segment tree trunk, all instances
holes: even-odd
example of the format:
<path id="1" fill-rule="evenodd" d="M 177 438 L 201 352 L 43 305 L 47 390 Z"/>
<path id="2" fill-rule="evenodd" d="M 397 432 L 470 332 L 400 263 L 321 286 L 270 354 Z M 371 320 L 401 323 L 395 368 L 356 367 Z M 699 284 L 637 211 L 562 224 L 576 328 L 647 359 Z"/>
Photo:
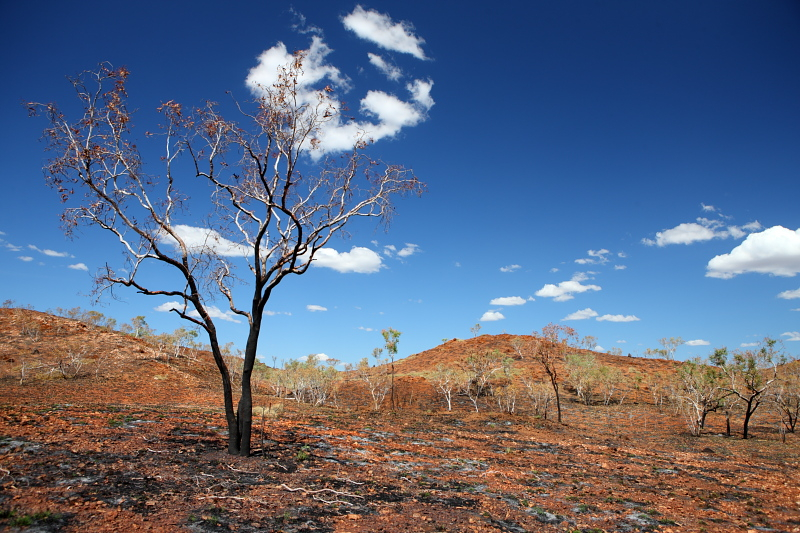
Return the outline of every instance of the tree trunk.
<path id="1" fill-rule="evenodd" d="M 261 324 L 263 315 L 259 306 L 253 305 L 252 320 L 245 350 L 241 382 L 241 394 L 237 409 L 239 445 L 235 452 L 228 451 L 234 455 L 247 456 L 251 455 L 252 413 L 252 394 L 251 379 L 256 357 Z"/>
<path id="2" fill-rule="evenodd" d="M 742 439 L 747 439 L 748 437 L 749 422 L 752 415 L 755 409 L 752 406 L 752 398 L 746 404 L 745 416 L 743 424 L 743 434 Z"/>
<path id="3" fill-rule="evenodd" d="M 551 376 L 551 382 L 554 390 L 557 408 L 557 419 L 558 423 L 562 423 L 562 414 L 560 400 L 560 396 L 558 384 Z"/>

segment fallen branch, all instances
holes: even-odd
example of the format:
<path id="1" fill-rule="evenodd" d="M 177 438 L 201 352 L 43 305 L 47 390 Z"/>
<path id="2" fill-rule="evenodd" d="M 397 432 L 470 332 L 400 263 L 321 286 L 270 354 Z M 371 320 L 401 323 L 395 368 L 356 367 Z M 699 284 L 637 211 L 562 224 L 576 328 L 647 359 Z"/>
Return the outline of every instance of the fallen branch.
<path id="1" fill-rule="evenodd" d="M 305 494 L 313 495 L 314 494 L 324 493 L 326 492 L 331 493 L 342 496 L 360 499 L 364 499 L 364 497 L 357 495 L 325 488 L 325 489 L 310 490 L 302 487 L 297 488 L 293 488 L 289 487 L 285 484 L 281 484 L 280 487 L 291 492 L 301 491 Z"/>

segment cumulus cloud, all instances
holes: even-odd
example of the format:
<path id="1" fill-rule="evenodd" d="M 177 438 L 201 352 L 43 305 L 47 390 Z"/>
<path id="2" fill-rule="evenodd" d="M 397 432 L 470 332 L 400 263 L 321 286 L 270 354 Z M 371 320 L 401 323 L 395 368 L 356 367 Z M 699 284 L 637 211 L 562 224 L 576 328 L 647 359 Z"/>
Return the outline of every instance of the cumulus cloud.
<path id="1" fill-rule="evenodd" d="M 29 256 L 19 256 L 19 259 L 25 262 L 28 262 L 33 261 L 33 257 Z"/>
<path id="2" fill-rule="evenodd" d="M 323 248 L 317 251 L 311 266 L 330 268 L 341 273 L 374 273 L 379 271 L 383 267 L 382 260 L 379 254 L 374 251 L 367 248 L 354 246 L 349 252 L 339 252 L 331 248 Z"/>
<path id="3" fill-rule="evenodd" d="M 210 317 L 236 323 L 240 323 L 240 320 L 236 318 L 236 314 L 229 310 L 225 311 L 220 310 L 218 307 L 212 305 L 206 306 L 206 310 Z M 199 313 L 195 309 L 187 314 L 193 317 L 198 318 L 200 317 Z"/>
<path id="4" fill-rule="evenodd" d="M 328 310 L 327 308 L 322 306 L 311 304 L 306 306 L 306 309 L 312 312 L 323 312 Z"/>
<path id="5" fill-rule="evenodd" d="M 583 285 L 581 282 L 589 278 L 585 273 L 576 273 L 571 280 L 562 282 L 557 285 L 551 284 L 545 284 L 542 289 L 536 292 L 536 296 L 553 298 L 556 301 L 567 301 L 573 299 L 575 294 L 590 291 L 600 291 L 602 287 L 595 285 Z"/>
<path id="6" fill-rule="evenodd" d="M 524 305 L 527 301 L 521 297 L 517 296 L 513 296 L 511 297 L 499 297 L 491 300 L 489 305 L 504 306 L 509 306 Z"/>
<path id="7" fill-rule="evenodd" d="M 706 276 L 715 278 L 728 279 L 747 272 L 754 272 L 787 277 L 792 277 L 800 272 L 800 229 L 795 231 L 779 226 L 774 226 L 758 233 L 752 233 L 738 246 L 729 253 L 716 256 L 708 262 Z"/>
<path id="8" fill-rule="evenodd" d="M 429 92 L 434 82 L 417 80 L 405 86 L 410 94 L 410 100 L 406 101 L 382 91 L 369 91 L 360 101 L 359 109 L 363 115 L 373 120 L 353 120 L 343 116 L 339 99 L 335 94 L 335 90 L 346 92 L 351 89 L 351 80 L 336 67 L 329 63 L 327 58 L 332 50 L 319 35 L 314 35 L 308 49 L 304 51 L 303 69 L 297 81 L 296 97 L 300 105 L 305 105 L 310 110 L 316 110 L 319 103 L 333 110 L 333 115 L 321 125 L 317 138 L 318 147 L 310 152 L 312 158 L 318 159 L 327 153 L 333 153 L 351 149 L 358 140 L 365 137 L 375 141 L 396 135 L 402 128 L 414 126 L 427 118 L 426 112 L 434 104 Z M 250 70 L 246 78 L 246 84 L 256 96 L 261 96 L 273 88 L 277 81 L 280 69 L 293 61 L 293 55 L 289 53 L 284 43 L 280 42 L 258 56 L 258 64 Z M 373 64 L 387 68 L 389 73 L 393 75 L 389 64 L 379 56 L 374 55 L 369 58 Z M 325 86 L 335 89 L 333 93 L 322 91 Z"/>
<path id="9" fill-rule="evenodd" d="M 576 259 L 574 263 L 583 264 L 604 264 L 608 262 L 608 258 L 605 256 L 611 253 L 608 249 L 602 249 L 600 250 L 588 250 L 587 254 L 590 256 L 588 258 L 584 258 Z"/>
<path id="10" fill-rule="evenodd" d="M 206 305 L 206 311 L 211 318 L 219 319 L 230 322 L 236 323 L 240 323 L 240 320 L 238 319 L 236 314 L 229 310 L 224 311 L 213 305 Z M 153 308 L 155 311 L 162 312 L 168 312 L 175 310 L 183 312 L 185 308 L 184 304 L 182 302 L 174 301 L 169 301 Z M 192 317 L 196 318 L 200 318 L 200 314 L 195 310 L 191 310 L 187 314 Z"/>
<path id="11" fill-rule="evenodd" d="M 649 246 L 655 245 L 662 247 L 673 244 L 690 244 L 714 239 L 741 238 L 750 233 L 761 229 L 761 225 L 756 220 L 743 226 L 727 225 L 719 220 L 713 220 L 700 217 L 696 222 L 680 224 L 673 228 L 656 233 L 655 239 L 643 238 L 642 243 Z"/>
<path id="12" fill-rule="evenodd" d="M 778 294 L 777 298 L 788 299 L 796 299 L 800 298 L 800 288 L 796 290 L 790 290 L 784 291 Z"/>
<path id="13" fill-rule="evenodd" d="M 435 103 L 430 94 L 433 86 L 433 80 L 421 80 L 417 79 L 405 86 L 411 95 L 412 99 L 416 102 L 425 110 L 429 110 Z"/>
<path id="14" fill-rule="evenodd" d="M 504 315 L 498 311 L 486 311 L 482 316 L 479 321 L 496 321 L 500 320 L 505 319 Z"/>
<path id="15" fill-rule="evenodd" d="M 83 263 L 75 263 L 77 264 L 68 265 L 69 270 L 70 269 L 82 271 L 88 271 L 88 267 Z"/>
<path id="16" fill-rule="evenodd" d="M 403 248 L 397 252 L 398 256 L 403 258 L 411 256 L 419 251 L 419 246 L 415 244 L 406 243 L 404 248 Z"/>
<path id="17" fill-rule="evenodd" d="M 716 210 L 716 208 L 715 207 L 711 205 L 707 205 L 703 203 L 701 203 L 701 207 L 703 211 L 710 212 L 715 212 Z"/>
<path id="18" fill-rule="evenodd" d="M 251 252 L 250 247 L 226 239 L 217 231 L 212 229 L 179 224 L 172 227 L 178 238 L 182 240 L 191 254 L 215 254 L 226 257 L 248 257 Z M 178 239 L 167 233 L 162 233 L 160 241 L 176 248 L 179 246 Z"/>
<path id="19" fill-rule="evenodd" d="M 353 11 L 341 19 L 345 28 L 353 32 L 359 37 L 374 43 L 387 50 L 397 52 L 410 54 L 419 59 L 427 59 L 421 46 L 425 41 L 414 34 L 413 26 L 407 22 L 394 23 L 389 15 L 380 13 L 374 10 L 366 10 L 358 4 Z"/>
<path id="20" fill-rule="evenodd" d="M 597 317 L 598 313 L 590 308 L 585 308 L 587 309 L 580 310 L 573 313 L 562 319 L 563 321 L 572 320 L 582 320 Z"/>
<path id="21" fill-rule="evenodd" d="M 624 270 L 628 267 L 625 265 L 615 265 L 614 268 L 616 270 Z"/>
<path id="22" fill-rule="evenodd" d="M 699 339 L 695 339 L 697 340 L 690 340 L 685 342 L 686 345 L 691 346 L 705 346 L 710 345 L 710 342 L 705 340 Z"/>
<path id="23" fill-rule="evenodd" d="M 396 81 L 402 77 L 402 72 L 400 68 L 395 65 L 388 62 L 380 55 L 372 53 L 368 53 L 368 57 L 371 64 L 377 68 L 390 80 Z"/>
<path id="24" fill-rule="evenodd" d="M 634 315 L 615 315 L 605 314 L 607 315 L 600 316 L 595 319 L 598 321 L 621 322 L 626 322 L 639 321 L 640 319 Z"/>
<path id="25" fill-rule="evenodd" d="M 357 329 L 368 332 L 371 332 L 375 330 L 372 328 L 360 326 Z"/>
<path id="26" fill-rule="evenodd" d="M 800 341 L 800 332 L 795 331 L 793 332 L 786 332 L 782 334 L 781 335 L 781 336 L 785 336 L 787 337 L 786 341 Z"/>
<path id="27" fill-rule="evenodd" d="M 512 265 L 505 266 L 500 268 L 500 271 L 503 272 L 507 273 L 509 272 L 513 272 L 520 269 L 521 265 L 516 264 L 512 264 Z"/>

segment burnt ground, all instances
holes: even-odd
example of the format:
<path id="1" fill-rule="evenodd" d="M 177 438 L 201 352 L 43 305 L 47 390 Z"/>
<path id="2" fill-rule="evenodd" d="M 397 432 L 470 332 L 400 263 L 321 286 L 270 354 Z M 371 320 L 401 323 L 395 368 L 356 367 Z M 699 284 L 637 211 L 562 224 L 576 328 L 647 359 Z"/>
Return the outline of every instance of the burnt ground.
<path id="1" fill-rule="evenodd" d="M 449 413 L 422 378 L 404 381 L 405 398 L 415 398 L 396 411 L 371 412 L 344 394 L 340 408 L 314 408 L 286 401 L 279 417 L 259 420 L 254 431 L 255 454 L 244 459 L 225 453 L 225 421 L 210 372 L 202 369 L 202 361 L 162 363 L 126 345 L 117 333 L 86 331 L 87 337 L 117 348 L 117 365 L 74 379 L 38 379 L 21 384 L 10 369 L 23 356 L 51 347 L 5 334 L 6 371 L 0 379 L 0 531 L 175 531 L 394 532 L 398 531 L 505 532 L 546 531 L 800 531 L 799 440 L 791 433 L 784 444 L 768 417 L 756 417 L 751 440 L 723 436 L 724 418 L 712 415 L 707 434 L 691 438 L 674 412 L 645 403 L 583 406 L 567 398 L 563 425 L 533 417 L 523 409 L 513 416 L 489 410 L 474 414 L 462 398 Z"/>

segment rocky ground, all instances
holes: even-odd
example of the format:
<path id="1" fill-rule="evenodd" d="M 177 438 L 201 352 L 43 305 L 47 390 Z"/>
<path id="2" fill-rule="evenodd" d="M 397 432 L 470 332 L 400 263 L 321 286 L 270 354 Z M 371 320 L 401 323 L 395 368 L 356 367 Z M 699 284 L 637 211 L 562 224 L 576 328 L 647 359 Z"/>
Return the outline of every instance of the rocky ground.
<path id="1" fill-rule="evenodd" d="M 401 531 L 506 532 L 545 531 L 800 531 L 800 441 L 791 433 L 784 444 L 767 417 L 756 419 L 751 440 L 722 436 L 724 418 L 712 416 L 708 433 L 699 438 L 689 436 L 679 418 L 646 402 L 587 406 L 567 399 L 563 425 L 533 417 L 523 409 L 512 415 L 487 410 L 474 414 L 462 398 L 450 413 L 419 375 L 424 369 L 419 356 L 408 358 L 414 379 L 403 380 L 405 402 L 400 410 L 374 413 L 345 394 L 339 408 L 313 408 L 299 404 L 262 397 L 257 402 L 274 408 L 255 424 L 253 457 L 243 458 L 225 454 L 225 422 L 209 361 L 157 361 L 145 344 L 113 332 L 90 331 L 63 319 L 37 314 L 30 316 L 47 326 L 38 340 L 19 333 L 20 316 L 0 309 L 0 449 L 0 527 L 12 531 L 172 531 L 397 532 Z M 97 373 L 88 362 L 82 378 L 47 377 L 20 383 L 18 372 L 21 359 L 43 362 L 77 340 L 92 345 L 92 354 L 109 354 Z"/>

